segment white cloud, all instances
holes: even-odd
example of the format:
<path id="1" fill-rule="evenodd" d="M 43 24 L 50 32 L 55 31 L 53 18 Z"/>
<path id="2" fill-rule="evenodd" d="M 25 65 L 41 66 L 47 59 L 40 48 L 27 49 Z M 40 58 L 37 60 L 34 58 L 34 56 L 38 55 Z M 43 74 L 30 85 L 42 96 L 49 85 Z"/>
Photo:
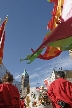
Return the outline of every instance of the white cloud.
<path id="1" fill-rule="evenodd" d="M 34 86 L 38 83 L 36 82 L 30 82 L 31 87 L 32 86 Z"/>
<path id="2" fill-rule="evenodd" d="M 40 70 L 46 66 L 48 66 L 46 64 L 42 66 L 35 69 L 35 71 L 36 71 Z"/>
<path id="3" fill-rule="evenodd" d="M 21 75 L 19 74 L 15 76 L 14 75 L 15 80 L 17 80 L 21 78 Z"/>
<path id="4" fill-rule="evenodd" d="M 39 76 L 37 75 L 39 74 L 35 73 L 31 75 L 30 74 L 29 78 L 32 79 Z"/>
<path id="5" fill-rule="evenodd" d="M 56 67 L 61 68 L 59 67 L 63 67 L 63 69 L 67 69 L 68 67 L 68 69 L 72 67 L 72 60 L 68 57 L 70 56 L 66 57 L 61 60 L 60 61 L 56 66 Z"/>

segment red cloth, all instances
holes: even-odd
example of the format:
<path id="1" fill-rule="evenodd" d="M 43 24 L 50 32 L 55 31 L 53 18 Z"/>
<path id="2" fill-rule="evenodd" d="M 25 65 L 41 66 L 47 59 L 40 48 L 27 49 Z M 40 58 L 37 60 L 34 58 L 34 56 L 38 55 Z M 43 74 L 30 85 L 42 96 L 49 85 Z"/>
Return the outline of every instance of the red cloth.
<path id="1" fill-rule="evenodd" d="M 68 21 L 63 22 L 56 27 L 47 37 L 45 41 L 40 45 L 32 55 L 32 56 L 39 50 L 48 46 L 48 43 L 49 45 L 52 41 L 53 42 L 67 38 L 71 37 L 72 35 L 72 28 L 71 24 L 72 20 L 72 17 L 67 20 Z"/>
<path id="2" fill-rule="evenodd" d="M 15 107 L 16 108 L 20 108 L 20 99 L 18 90 L 14 85 L 10 84 L 0 84 L 0 108 L 14 108 Z M 11 105 L 12 107 L 10 107 Z M 6 106 L 7 106 L 8 107 L 6 107 Z"/>
<path id="3" fill-rule="evenodd" d="M 46 49 L 45 53 L 43 54 L 41 54 L 37 57 L 44 60 L 49 60 L 55 57 L 59 56 L 62 51 L 57 48 L 50 46 L 49 45 Z M 34 53 L 35 52 L 31 47 L 31 51 Z M 46 37 L 47 37 L 47 36 L 46 35 Z"/>
<path id="4" fill-rule="evenodd" d="M 21 101 L 20 99 L 20 108 L 25 108 L 25 104 L 24 106 L 25 102 L 23 98 Z"/>
<path id="5" fill-rule="evenodd" d="M 55 104 L 52 100 L 51 102 L 52 108 L 56 108 L 55 105 Z"/>
<path id="6" fill-rule="evenodd" d="M 72 107 L 72 83 L 71 83 L 68 81 L 62 78 L 60 78 L 56 79 L 54 82 L 53 81 L 49 87 L 48 94 L 48 95 L 55 105 L 55 108 L 61 108 L 58 104 L 57 106 L 57 101 L 60 100 L 64 101 L 64 102 L 69 104 L 71 106 L 66 107 L 68 108 L 72 108 L 71 105 Z"/>
<path id="7" fill-rule="evenodd" d="M 3 52 L 4 48 L 5 36 L 5 30 L 3 36 L 3 37 L 0 50 L 0 58 L 1 56 L 3 60 Z"/>

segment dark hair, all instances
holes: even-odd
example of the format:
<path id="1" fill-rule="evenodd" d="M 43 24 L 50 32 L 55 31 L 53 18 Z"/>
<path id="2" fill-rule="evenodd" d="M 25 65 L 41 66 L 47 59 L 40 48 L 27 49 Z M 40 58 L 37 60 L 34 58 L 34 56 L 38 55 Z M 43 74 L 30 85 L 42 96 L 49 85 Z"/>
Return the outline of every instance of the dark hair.
<path id="1" fill-rule="evenodd" d="M 2 84 L 2 80 L 0 78 L 0 84 Z"/>
<path id="2" fill-rule="evenodd" d="M 58 71 L 57 70 L 56 77 L 59 76 L 61 78 L 65 78 L 65 74 L 64 71 Z"/>
<path id="3" fill-rule="evenodd" d="M 12 74 L 9 72 L 5 72 L 7 73 L 3 76 L 2 81 L 5 82 L 13 82 L 14 79 Z"/>

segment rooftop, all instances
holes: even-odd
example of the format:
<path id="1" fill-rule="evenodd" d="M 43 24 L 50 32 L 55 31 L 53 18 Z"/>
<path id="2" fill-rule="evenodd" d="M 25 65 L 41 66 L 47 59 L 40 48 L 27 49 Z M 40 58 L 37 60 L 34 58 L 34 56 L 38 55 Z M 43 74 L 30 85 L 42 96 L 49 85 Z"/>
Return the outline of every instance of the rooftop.
<path id="1" fill-rule="evenodd" d="M 29 76 L 25 68 L 24 71 L 22 74 L 24 76 Z"/>

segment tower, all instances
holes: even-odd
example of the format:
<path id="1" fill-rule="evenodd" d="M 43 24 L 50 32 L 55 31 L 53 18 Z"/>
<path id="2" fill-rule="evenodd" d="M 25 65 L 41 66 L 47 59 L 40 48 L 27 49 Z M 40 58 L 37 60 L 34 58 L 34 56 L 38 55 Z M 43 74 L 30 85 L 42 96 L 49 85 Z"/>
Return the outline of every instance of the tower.
<path id="1" fill-rule="evenodd" d="M 21 83 L 21 96 L 24 97 L 26 96 L 28 91 L 27 92 L 29 85 L 29 75 L 26 70 L 25 68 L 23 74 L 22 72 Z"/>

